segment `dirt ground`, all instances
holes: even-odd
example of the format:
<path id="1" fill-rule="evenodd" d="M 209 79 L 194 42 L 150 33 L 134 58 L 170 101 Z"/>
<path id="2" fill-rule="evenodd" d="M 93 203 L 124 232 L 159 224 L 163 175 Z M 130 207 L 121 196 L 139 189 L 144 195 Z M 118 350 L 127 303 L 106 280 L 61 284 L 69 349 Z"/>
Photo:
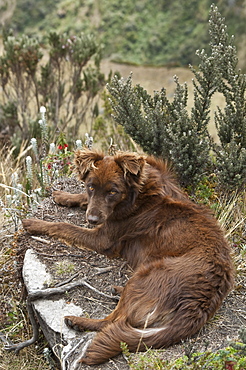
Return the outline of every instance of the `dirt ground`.
<path id="1" fill-rule="evenodd" d="M 131 274 L 131 270 L 125 262 L 119 259 L 111 260 L 94 252 L 69 247 L 56 240 L 52 240 L 45 236 L 35 239 L 22 230 L 18 235 L 16 244 L 17 252 L 16 256 L 20 272 L 25 252 L 28 248 L 33 248 L 41 259 L 47 266 L 54 279 L 52 287 L 72 277 L 74 281 L 84 277 L 88 283 L 101 292 L 112 295 L 112 285 L 124 285 Z M 191 352 L 210 350 L 214 351 L 226 347 L 230 342 L 238 339 L 238 330 L 246 325 L 246 276 L 239 273 L 236 280 L 235 289 L 230 293 L 217 313 L 195 337 L 175 346 L 160 352 L 161 357 L 167 359 L 174 359 Z M 82 287 L 66 293 L 66 300 L 82 307 L 85 316 L 89 316 L 93 318 L 103 318 L 114 309 L 116 302 L 114 298 L 108 299 L 88 288 Z M 86 227 L 85 212 L 78 208 L 69 208 L 58 206 L 50 196 L 44 200 L 33 216 L 49 221 L 63 221 Z M 123 356 L 119 356 L 105 364 L 93 367 L 81 365 L 80 369 L 119 369 L 124 370 L 129 368 Z M 55 184 L 56 189 L 77 193 L 84 190 L 81 184 L 74 178 L 62 179 Z"/>

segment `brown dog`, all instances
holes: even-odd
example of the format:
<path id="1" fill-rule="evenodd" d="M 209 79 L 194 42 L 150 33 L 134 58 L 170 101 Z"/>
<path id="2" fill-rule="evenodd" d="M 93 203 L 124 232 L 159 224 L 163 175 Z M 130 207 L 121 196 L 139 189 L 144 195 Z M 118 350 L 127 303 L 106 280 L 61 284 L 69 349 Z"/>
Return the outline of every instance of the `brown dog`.
<path id="1" fill-rule="evenodd" d="M 186 197 L 176 185 L 166 164 L 152 157 L 145 157 L 130 153 L 118 154 L 114 156 L 105 156 L 99 153 L 87 150 L 76 152 L 75 161 L 80 179 L 85 182 L 87 193 L 74 195 L 59 191 L 54 193 L 55 202 L 69 206 L 85 206 L 88 197 L 88 205 L 86 215 L 88 222 L 98 226 L 92 229 L 81 228 L 67 223 L 57 223 L 31 219 L 23 221 L 24 228 L 31 234 L 47 234 L 79 248 L 85 248 L 96 251 L 109 257 L 123 257 L 136 271 L 122 291 L 120 300 L 115 310 L 104 319 L 100 320 L 70 316 L 65 318 L 67 325 L 77 330 L 99 330 L 81 362 L 88 364 L 101 363 L 121 352 L 120 342 L 126 342 L 130 351 L 144 350 L 148 347 L 159 348 L 169 346 L 195 334 L 214 314 L 233 285 L 233 268 L 228 245 L 218 224 L 208 210 L 195 204 Z"/>

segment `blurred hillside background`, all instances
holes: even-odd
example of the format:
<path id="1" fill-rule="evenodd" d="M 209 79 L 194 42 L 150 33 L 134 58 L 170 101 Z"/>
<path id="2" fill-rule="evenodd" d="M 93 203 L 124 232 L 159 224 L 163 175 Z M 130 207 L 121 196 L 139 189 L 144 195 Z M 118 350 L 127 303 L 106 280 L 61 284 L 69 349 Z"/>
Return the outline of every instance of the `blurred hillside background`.
<path id="1" fill-rule="evenodd" d="M 209 10 L 212 3 L 217 5 L 228 26 L 228 33 L 235 36 L 235 41 L 238 50 L 240 67 L 244 68 L 246 55 L 246 0 L 185 0 L 179 1 L 157 0 L 51 0 L 0 0 L 0 24 L 13 28 L 15 34 L 23 33 L 41 38 L 47 32 L 54 30 L 60 33 L 67 32 L 71 35 L 78 35 L 81 31 L 94 33 L 100 43 L 104 45 L 104 58 L 109 58 L 117 62 L 153 66 L 186 66 L 190 63 L 195 65 L 197 61 L 195 51 L 203 48 L 207 49 L 209 40 L 208 31 L 208 24 Z"/>

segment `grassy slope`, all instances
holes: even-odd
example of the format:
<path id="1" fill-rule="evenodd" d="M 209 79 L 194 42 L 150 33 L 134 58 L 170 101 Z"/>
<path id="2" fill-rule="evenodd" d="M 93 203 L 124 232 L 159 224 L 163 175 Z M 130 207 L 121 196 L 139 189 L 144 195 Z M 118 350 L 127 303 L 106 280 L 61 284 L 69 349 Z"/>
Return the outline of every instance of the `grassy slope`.
<path id="1" fill-rule="evenodd" d="M 238 45 L 243 45 L 246 35 L 245 25 L 246 11 L 246 0 L 240 0 L 230 5 L 226 2 L 219 0 L 212 1 L 208 0 L 175 0 L 171 1 L 147 0 L 99 0 L 18 0 L 15 11 L 9 23 L 16 31 L 39 35 L 53 29 L 63 32 L 77 33 L 81 31 L 94 31 L 105 45 L 105 56 L 112 56 L 116 61 L 131 63 L 153 65 L 185 65 L 189 63 L 196 64 L 195 50 L 206 47 L 208 41 L 207 26 L 208 15 L 211 3 L 217 4 L 228 25 L 229 33 L 237 35 L 236 41 Z"/>

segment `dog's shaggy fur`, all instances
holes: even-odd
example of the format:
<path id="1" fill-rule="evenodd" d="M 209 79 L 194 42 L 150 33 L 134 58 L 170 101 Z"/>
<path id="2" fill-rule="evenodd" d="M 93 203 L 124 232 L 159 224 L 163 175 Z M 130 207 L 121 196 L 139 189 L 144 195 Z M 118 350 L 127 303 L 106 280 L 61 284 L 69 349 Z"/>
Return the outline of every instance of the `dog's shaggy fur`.
<path id="1" fill-rule="evenodd" d="M 78 247 L 93 250 L 110 257 L 123 257 L 135 271 L 133 275 L 124 288 L 118 289 L 122 294 L 116 309 L 104 319 L 92 319 L 70 316 L 65 318 L 67 325 L 77 330 L 94 330 L 98 331 L 81 362 L 88 364 L 95 364 L 103 362 L 121 352 L 120 342 L 126 342 L 130 351 L 144 350 L 148 347 L 159 348 L 169 346 L 195 334 L 214 314 L 233 285 L 233 268 L 228 245 L 217 222 L 208 210 L 195 204 L 187 198 L 177 186 L 166 164 L 152 157 L 146 157 L 131 153 L 120 153 L 114 156 L 105 156 L 97 152 L 85 150 L 76 152 L 75 161 L 80 179 L 85 182 L 87 194 L 71 194 L 60 191 L 54 192 L 54 198 L 57 203 L 68 206 L 78 206 L 85 207 L 88 203 L 86 215 L 88 222 L 97 226 L 92 229 L 81 228 L 67 223 L 57 223 L 31 219 L 23 221 L 24 228 L 30 233 L 40 234 L 44 233 Z"/>

